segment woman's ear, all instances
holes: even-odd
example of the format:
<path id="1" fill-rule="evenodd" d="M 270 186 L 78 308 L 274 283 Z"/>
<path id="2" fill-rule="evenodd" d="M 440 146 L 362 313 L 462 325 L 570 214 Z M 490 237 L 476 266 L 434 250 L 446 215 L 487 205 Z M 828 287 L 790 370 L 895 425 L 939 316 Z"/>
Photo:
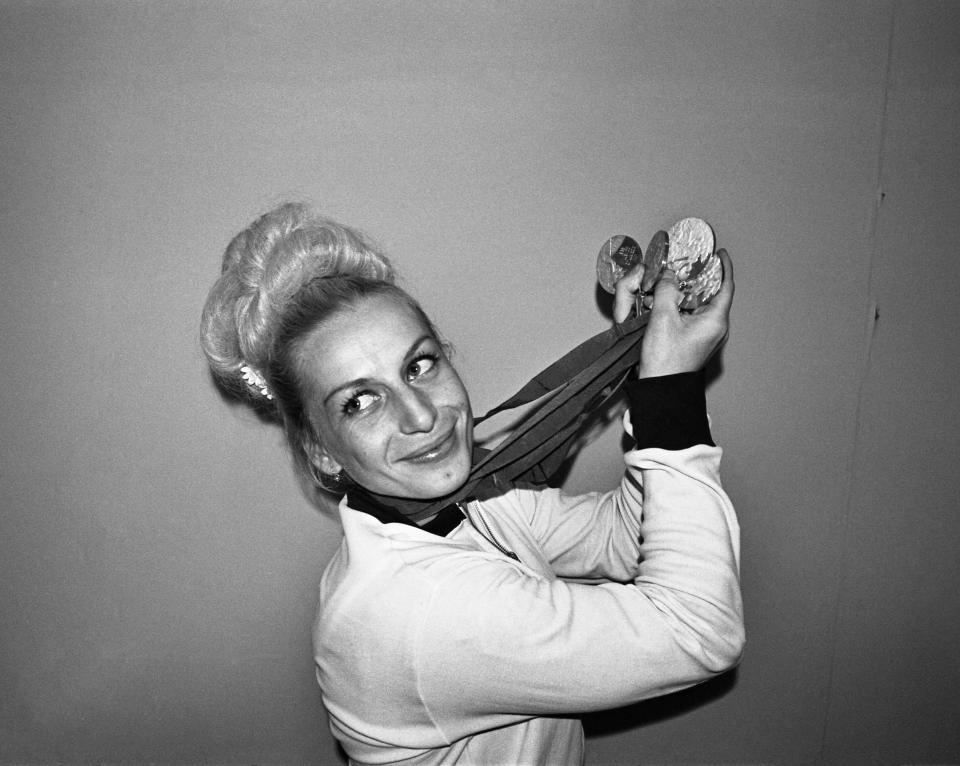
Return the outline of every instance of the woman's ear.
<path id="1" fill-rule="evenodd" d="M 336 476 L 342 469 L 342 465 L 321 445 L 316 443 L 304 444 L 304 449 L 309 457 L 310 461 L 321 474 L 332 476 Z"/>
<path id="2" fill-rule="evenodd" d="M 322 450 L 317 464 L 322 473 L 330 475 L 336 475 L 340 473 L 343 467 L 331 456 L 324 450 Z"/>

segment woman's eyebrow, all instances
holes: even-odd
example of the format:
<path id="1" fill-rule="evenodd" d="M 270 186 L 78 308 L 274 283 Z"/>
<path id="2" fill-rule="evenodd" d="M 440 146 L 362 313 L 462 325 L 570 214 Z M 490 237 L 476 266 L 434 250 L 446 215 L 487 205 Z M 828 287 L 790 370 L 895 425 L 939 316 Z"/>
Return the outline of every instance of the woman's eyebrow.
<path id="1" fill-rule="evenodd" d="M 410 360 L 418 354 L 422 345 L 426 342 L 435 340 L 431 334 L 426 333 L 416 340 L 409 348 L 404 358 L 405 362 Z"/>

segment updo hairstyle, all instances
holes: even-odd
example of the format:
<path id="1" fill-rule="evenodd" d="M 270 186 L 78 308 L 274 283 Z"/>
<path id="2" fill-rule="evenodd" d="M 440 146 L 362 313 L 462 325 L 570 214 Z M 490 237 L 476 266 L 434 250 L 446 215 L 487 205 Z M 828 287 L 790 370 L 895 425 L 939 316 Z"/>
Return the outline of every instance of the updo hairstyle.
<path id="1" fill-rule="evenodd" d="M 321 475 L 311 459 L 322 439 L 309 420 L 304 395 L 308 389 L 299 376 L 299 352 L 303 339 L 327 317 L 352 306 L 366 296 L 386 295 L 411 308 L 436 338 L 436 330 L 417 302 L 395 283 L 395 273 L 387 257 L 362 233 L 321 216 L 302 203 L 285 203 L 261 216 L 231 241 L 223 256 L 221 276 L 210 291 L 201 318 L 201 344 L 216 384 L 224 391 L 282 425 L 298 471 L 313 485 L 337 493 L 345 487 L 339 478 Z M 243 375 L 249 368 L 263 385 L 252 385 Z"/>

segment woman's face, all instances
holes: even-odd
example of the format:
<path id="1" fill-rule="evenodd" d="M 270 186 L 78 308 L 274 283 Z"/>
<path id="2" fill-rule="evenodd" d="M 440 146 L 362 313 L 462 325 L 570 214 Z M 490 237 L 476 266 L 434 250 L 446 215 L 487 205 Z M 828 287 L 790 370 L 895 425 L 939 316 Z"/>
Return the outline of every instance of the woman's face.
<path id="1" fill-rule="evenodd" d="M 335 474 L 342 469 L 357 483 L 373 493 L 409 498 L 435 498 L 455 491 L 466 481 L 471 465 L 472 441 L 472 415 L 466 389 L 435 338 L 414 310 L 391 296 L 374 294 L 328 317 L 306 337 L 300 348 L 300 376 L 306 387 L 307 412 L 322 442 L 315 459 L 323 473 Z"/>

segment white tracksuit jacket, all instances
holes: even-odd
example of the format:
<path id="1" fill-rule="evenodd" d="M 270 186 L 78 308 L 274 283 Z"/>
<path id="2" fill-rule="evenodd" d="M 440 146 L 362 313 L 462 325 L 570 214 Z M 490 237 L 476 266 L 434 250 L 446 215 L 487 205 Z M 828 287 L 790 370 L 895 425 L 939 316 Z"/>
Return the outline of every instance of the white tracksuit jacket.
<path id="1" fill-rule="evenodd" d="M 314 638 L 317 673 L 333 732 L 354 764 L 522 766 L 580 764 L 583 760 L 583 733 L 577 714 L 620 706 L 696 684 L 735 666 L 743 648 L 743 627 L 739 580 L 739 534 L 734 510 L 719 481 L 720 448 L 700 445 L 676 451 L 649 448 L 627 452 L 625 477 L 614 492 L 569 496 L 556 489 L 518 488 L 492 500 L 468 503 L 468 518 L 444 538 L 401 523 L 385 523 L 340 503 L 344 541 L 323 575 Z"/>

